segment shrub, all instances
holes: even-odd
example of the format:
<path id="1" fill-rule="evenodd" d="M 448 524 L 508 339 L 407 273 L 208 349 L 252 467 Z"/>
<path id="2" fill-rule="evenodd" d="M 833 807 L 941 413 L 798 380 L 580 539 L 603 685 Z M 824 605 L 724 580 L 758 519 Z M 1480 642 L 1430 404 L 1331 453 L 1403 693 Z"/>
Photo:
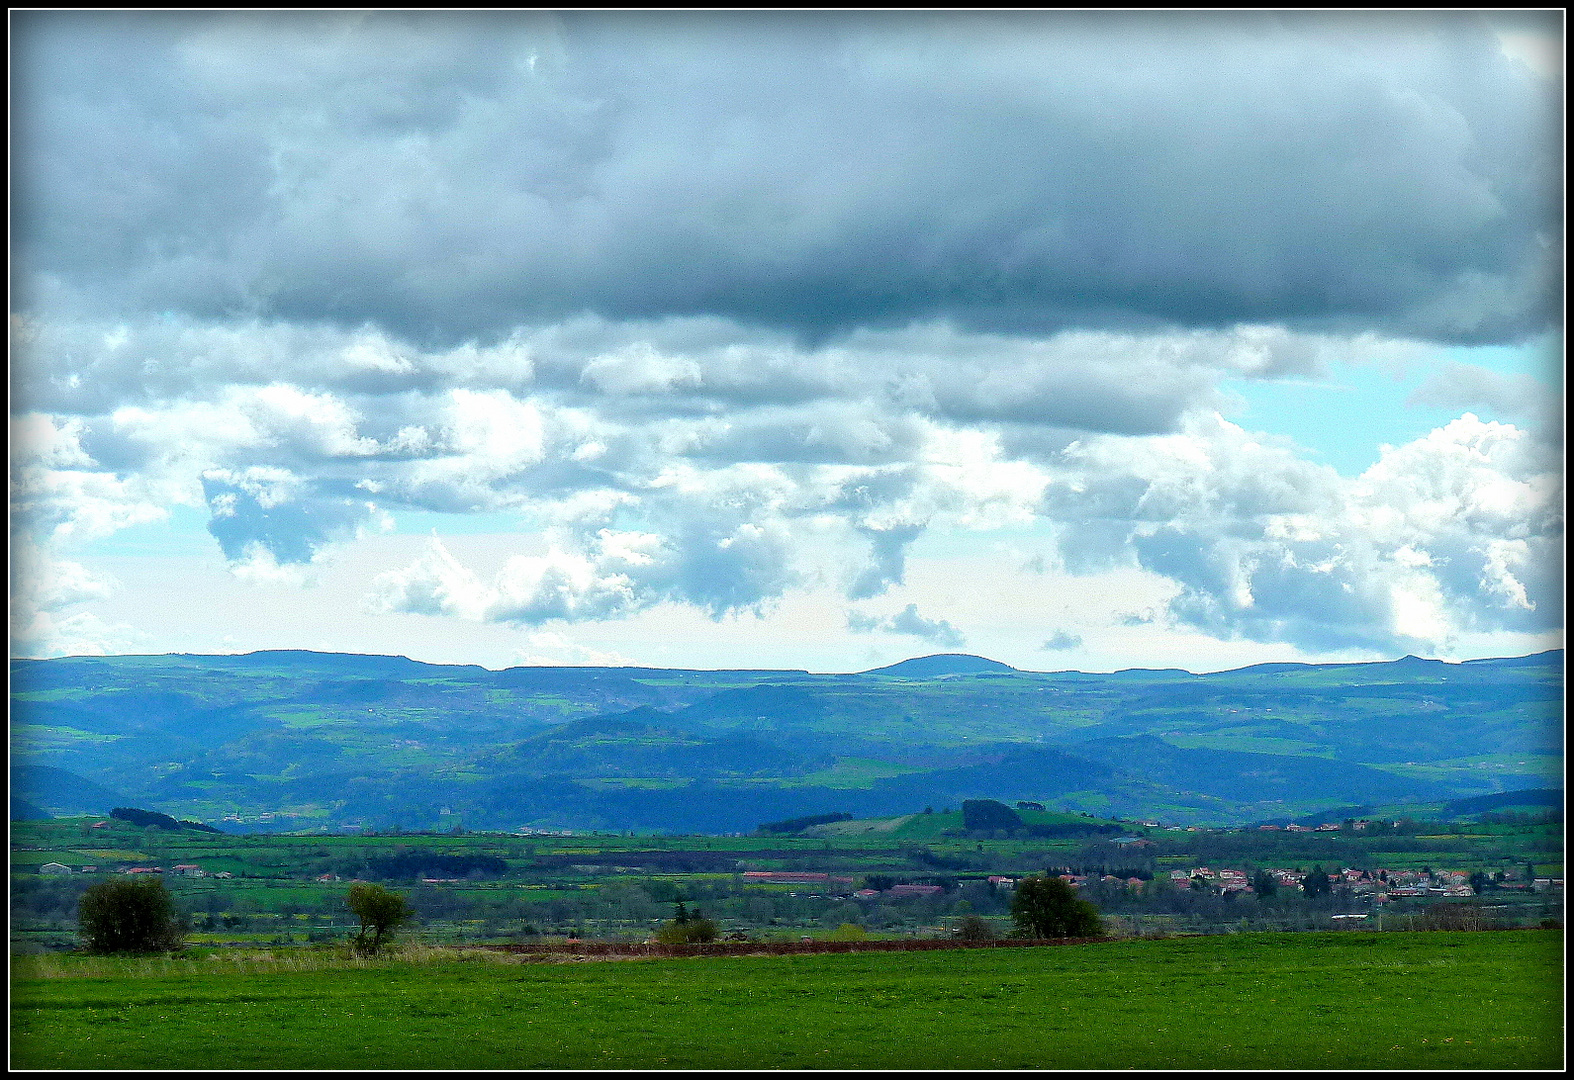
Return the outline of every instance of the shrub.
<path id="1" fill-rule="evenodd" d="M 1427 905 L 1413 922 L 1413 928 L 1419 930 L 1464 930 L 1477 931 L 1501 928 L 1501 922 L 1491 914 L 1472 904 L 1438 902 Z"/>
<path id="2" fill-rule="evenodd" d="M 715 923 L 696 914 L 690 915 L 679 900 L 675 918 L 665 923 L 657 932 L 655 938 L 657 943 L 669 945 L 712 942 L 718 939 L 719 931 Z"/>
<path id="3" fill-rule="evenodd" d="M 719 938 L 719 930 L 711 920 L 700 918 L 691 918 L 688 922 L 680 924 L 673 920 L 664 924 L 656 934 L 656 941 L 661 944 L 684 944 L 713 942 Z"/>
<path id="4" fill-rule="evenodd" d="M 162 881 L 154 877 L 138 880 L 113 879 L 94 884 L 83 893 L 78 906 L 79 933 L 85 950 L 92 953 L 143 953 L 178 950 L 184 946 L 184 930 L 177 916 L 172 898 Z"/>
<path id="5" fill-rule="evenodd" d="M 967 915 L 961 922 L 955 932 L 957 939 L 963 941 L 987 941 L 996 939 L 995 931 L 987 921 L 976 915 Z"/>
<path id="6" fill-rule="evenodd" d="M 849 922 L 844 922 L 833 931 L 825 936 L 824 940 L 833 941 L 864 941 L 868 939 L 868 932 L 860 925 Z"/>

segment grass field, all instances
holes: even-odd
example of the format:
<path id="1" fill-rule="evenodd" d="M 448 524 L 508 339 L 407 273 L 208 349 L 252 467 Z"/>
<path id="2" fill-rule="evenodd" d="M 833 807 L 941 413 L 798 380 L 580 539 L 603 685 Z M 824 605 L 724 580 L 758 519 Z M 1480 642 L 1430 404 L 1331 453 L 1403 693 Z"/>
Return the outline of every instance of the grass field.
<path id="1" fill-rule="evenodd" d="M 1563 1064 L 1561 931 L 1507 931 L 1487 933 L 1251 934 L 1057 947 L 916 953 L 552 963 L 488 954 L 419 949 L 378 962 L 357 962 L 308 951 L 148 960 L 55 956 L 13 960 L 11 1066 L 42 1069 L 957 1068 L 1557 1069 Z"/>

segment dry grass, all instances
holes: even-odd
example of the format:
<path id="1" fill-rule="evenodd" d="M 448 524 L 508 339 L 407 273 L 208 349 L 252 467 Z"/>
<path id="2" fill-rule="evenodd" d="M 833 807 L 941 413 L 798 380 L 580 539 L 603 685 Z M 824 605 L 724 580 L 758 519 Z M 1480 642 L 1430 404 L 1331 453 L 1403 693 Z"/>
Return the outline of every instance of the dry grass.
<path id="1" fill-rule="evenodd" d="M 363 957 L 346 947 L 323 949 L 294 948 L 262 949 L 234 949 L 202 954 L 138 957 L 99 957 L 70 954 L 47 954 L 12 958 L 12 978 L 146 978 L 217 973 L 256 974 L 378 968 L 400 965 L 432 965 L 458 962 L 495 965 L 539 962 L 541 958 L 490 950 L 405 943 L 388 948 L 376 957 Z"/>

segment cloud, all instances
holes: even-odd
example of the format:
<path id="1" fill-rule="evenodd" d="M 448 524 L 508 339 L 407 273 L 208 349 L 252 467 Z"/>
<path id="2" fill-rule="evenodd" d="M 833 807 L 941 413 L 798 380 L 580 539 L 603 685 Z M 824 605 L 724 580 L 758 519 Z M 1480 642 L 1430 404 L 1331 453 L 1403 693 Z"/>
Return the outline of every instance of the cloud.
<path id="1" fill-rule="evenodd" d="M 549 631 L 537 631 L 528 635 L 529 648 L 517 650 L 516 657 L 521 663 L 531 666 L 579 666 L 616 667 L 639 666 L 638 661 L 613 651 L 601 651 L 572 641 L 559 634 Z"/>
<path id="2" fill-rule="evenodd" d="M 1059 630 L 1040 646 L 1041 650 L 1048 651 L 1065 651 L 1080 648 L 1084 642 L 1081 636 L 1065 630 Z"/>
<path id="3" fill-rule="evenodd" d="M 1195 420 L 1183 434 L 1139 440 L 1094 440 L 1067 454 L 1070 471 L 1047 495 L 1043 512 L 1060 521 L 1066 554 L 1096 549 L 1108 565 L 1128 561 L 1178 582 L 1182 589 L 1168 607 L 1169 617 L 1217 637 L 1289 642 L 1309 651 L 1440 647 L 1460 632 L 1486 630 L 1541 631 L 1561 624 L 1561 476 L 1555 454 L 1520 428 L 1466 415 L 1408 445 L 1386 449 L 1380 461 L 1354 480 L 1296 458 L 1288 447 L 1271 445 L 1219 418 Z"/>
<path id="4" fill-rule="evenodd" d="M 1512 419 L 1544 422 L 1555 409 L 1555 397 L 1538 379 L 1526 374 L 1505 374 L 1475 365 L 1451 362 L 1432 375 L 1407 398 L 1406 405 L 1421 405 L 1450 410 L 1470 409 L 1491 411 Z"/>
<path id="5" fill-rule="evenodd" d="M 889 586 L 903 583 L 906 547 L 922 533 L 922 526 L 913 525 L 903 526 L 898 525 L 883 529 L 860 529 L 870 539 L 872 546 L 872 563 L 850 586 L 847 593 L 849 600 L 865 599 L 884 593 Z"/>
<path id="6" fill-rule="evenodd" d="M 850 610 L 847 615 L 848 630 L 858 633 L 882 632 L 914 636 L 945 648 L 956 649 L 964 646 L 967 640 L 949 621 L 942 619 L 934 620 L 925 618 L 918 613 L 916 604 L 908 604 L 902 611 L 893 616 L 884 619 Z"/>
<path id="7" fill-rule="evenodd" d="M 435 537 L 426 554 L 408 567 L 378 575 L 368 602 L 372 610 L 455 616 L 478 621 L 534 626 L 554 621 L 573 622 L 618 619 L 666 602 L 686 603 L 705 610 L 713 619 L 744 611 L 761 611 L 798 579 L 785 529 L 772 521 L 762 525 L 718 515 L 692 515 L 670 534 L 559 527 L 548 531 L 549 550 L 543 555 L 513 555 L 490 581 L 484 582 L 457 561 Z"/>
<path id="8" fill-rule="evenodd" d="M 446 349 L 591 311 L 612 320 L 712 315 L 817 339 L 862 327 L 949 319 L 967 328 L 1040 336 L 1065 327 L 1141 328 L 1271 323 L 1485 342 L 1537 332 L 1553 320 L 1559 196 L 1556 89 L 1505 53 L 1491 27 L 1473 12 L 1239 13 L 662 13 L 136 13 L 26 12 L 14 25 L 19 155 L 13 180 L 19 307 L 262 318 L 354 330 L 368 324 Z M 680 385 L 694 373 L 621 358 L 596 368 L 608 389 Z M 401 378 L 398 362 L 366 367 L 366 378 Z M 998 409 L 982 386 L 973 407 Z"/>
<path id="9" fill-rule="evenodd" d="M 118 588 L 114 580 L 92 572 L 78 562 L 54 557 L 48 549 L 23 535 L 11 539 L 10 628 L 12 655 L 28 657 L 58 655 L 100 655 L 122 651 L 145 642 L 145 637 L 126 624 L 108 624 L 90 612 L 78 610 L 83 604 L 110 596 Z"/>
<path id="10" fill-rule="evenodd" d="M 332 540 L 351 538 L 374 517 L 376 506 L 367 501 L 333 495 L 316 483 L 305 482 L 284 470 L 256 467 L 242 471 L 214 470 L 202 474 L 203 491 L 212 515 L 208 528 L 229 560 L 253 565 L 254 572 L 261 572 L 263 567 L 310 563 L 320 550 Z"/>
<path id="11" fill-rule="evenodd" d="M 1415 404 L 1488 411 L 1521 427 L 1464 416 L 1348 481 L 1281 441 L 1217 421 L 1229 380 L 1313 379 L 1351 358 L 1427 359 L 1431 341 L 1514 342 L 1550 326 L 1560 231 L 1555 94 L 1473 13 L 1215 15 L 1206 13 L 677 14 L 24 12 L 15 20 L 14 524 L 59 567 L 90 565 L 71 548 L 194 506 L 236 575 L 288 581 L 404 510 L 511 515 L 520 537 L 500 567 L 468 568 L 439 545 L 376 581 L 373 608 L 527 627 L 618 619 L 668 603 L 720 618 L 760 611 L 810 582 L 868 601 L 904 583 L 919 537 L 1033 527 L 1055 538 L 1029 570 L 1080 574 L 1136 564 L 1179 584 L 1167 621 L 1223 638 L 1288 641 L 1308 650 L 1409 647 L 1470 631 L 1544 627 L 1560 617 L 1561 480 L 1544 387 L 1457 363 L 1420 386 Z M 910 607 L 894 617 L 849 615 L 849 626 L 961 646 L 957 629 Z"/>

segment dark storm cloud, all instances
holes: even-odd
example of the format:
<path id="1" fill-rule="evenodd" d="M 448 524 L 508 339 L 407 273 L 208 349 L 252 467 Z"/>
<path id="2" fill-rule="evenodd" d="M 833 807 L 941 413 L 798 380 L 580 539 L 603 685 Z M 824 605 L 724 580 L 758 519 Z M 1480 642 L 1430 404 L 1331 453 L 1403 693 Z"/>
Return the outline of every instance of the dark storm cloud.
<path id="1" fill-rule="evenodd" d="M 611 319 L 710 314 L 815 340 L 857 327 L 947 318 L 968 329 L 1036 333 L 1071 327 L 1227 326 L 1241 321 L 1470 341 L 1512 340 L 1549 325 L 1559 235 L 1554 87 L 1503 54 L 1492 31 L 1473 13 L 1316 14 L 617 14 L 214 14 L 29 12 L 14 16 L 14 218 L 18 296 L 23 310 L 131 316 L 147 312 L 378 327 L 430 346 L 501 338 L 514 326 L 594 312 Z"/>

